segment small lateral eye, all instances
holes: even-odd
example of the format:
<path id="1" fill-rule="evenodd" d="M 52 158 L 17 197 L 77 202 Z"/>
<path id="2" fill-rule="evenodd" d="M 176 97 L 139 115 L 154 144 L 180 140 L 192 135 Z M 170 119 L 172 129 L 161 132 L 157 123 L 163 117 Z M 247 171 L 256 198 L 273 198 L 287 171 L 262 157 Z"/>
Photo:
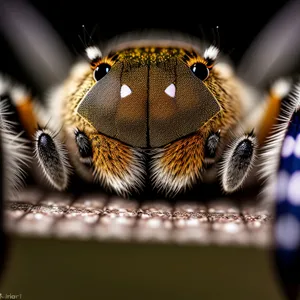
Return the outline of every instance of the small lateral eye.
<path id="1" fill-rule="evenodd" d="M 110 65 L 106 63 L 103 63 L 99 65 L 94 71 L 94 78 L 97 82 L 98 81 L 104 77 L 109 71 L 111 68 L 111 66 Z"/>
<path id="2" fill-rule="evenodd" d="M 190 67 L 192 71 L 200 80 L 204 81 L 209 75 L 209 70 L 206 66 L 205 64 L 201 63 L 195 63 Z"/>

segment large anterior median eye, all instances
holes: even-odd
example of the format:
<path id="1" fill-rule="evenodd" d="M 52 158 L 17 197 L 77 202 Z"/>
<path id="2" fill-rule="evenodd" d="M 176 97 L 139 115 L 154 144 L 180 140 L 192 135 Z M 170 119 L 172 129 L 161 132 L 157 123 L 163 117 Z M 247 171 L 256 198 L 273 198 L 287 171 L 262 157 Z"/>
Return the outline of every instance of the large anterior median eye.
<path id="1" fill-rule="evenodd" d="M 110 65 L 106 63 L 104 63 L 100 64 L 94 71 L 94 74 L 93 75 L 95 80 L 98 81 L 104 77 L 109 71 L 111 68 L 111 66 Z"/>
<path id="2" fill-rule="evenodd" d="M 200 80 L 204 81 L 209 75 L 209 70 L 205 64 L 197 62 L 198 63 L 195 63 L 190 67 L 192 71 Z"/>

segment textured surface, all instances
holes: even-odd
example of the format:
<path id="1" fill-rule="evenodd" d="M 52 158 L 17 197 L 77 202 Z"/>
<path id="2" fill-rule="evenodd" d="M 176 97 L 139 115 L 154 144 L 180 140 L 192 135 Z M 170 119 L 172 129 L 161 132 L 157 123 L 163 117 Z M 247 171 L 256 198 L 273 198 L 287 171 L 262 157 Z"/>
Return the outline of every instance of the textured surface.
<path id="1" fill-rule="evenodd" d="M 6 202 L 6 228 L 11 234 L 8 245 L 9 254 L 0 290 L 2 294 L 22 295 L 22 299 L 40 300 L 65 299 L 142 299 L 173 299 L 235 299 L 240 300 L 261 299 L 284 300 L 274 272 L 270 251 L 272 218 L 253 203 L 253 197 L 246 201 L 245 195 L 236 201 L 226 198 L 203 201 L 207 193 L 198 191 L 192 195 L 200 195 L 202 200 L 197 202 L 185 195 L 184 199 L 167 202 L 152 200 L 127 200 L 105 194 L 86 194 L 76 197 L 66 194 L 51 194 L 33 190 L 28 190 L 19 194 L 18 199 Z"/>
<path id="2" fill-rule="evenodd" d="M 83 197 L 76 197 L 66 194 L 44 193 L 35 189 L 29 189 L 20 193 L 15 201 L 7 201 L 5 211 L 5 224 L 8 232 L 23 236 L 33 236 L 63 238 L 128 241 L 165 243 L 206 244 L 218 244 L 251 245 L 264 247 L 271 244 L 271 216 L 267 213 L 247 204 L 247 201 L 243 201 L 243 206 L 238 207 L 228 199 L 218 199 L 202 204 L 195 202 L 178 201 L 172 204 L 160 201 L 142 202 L 114 197 L 103 194 L 87 194 Z"/>
<path id="3" fill-rule="evenodd" d="M 206 246 L 160 243 L 137 243 L 88 241 L 65 239 L 15 237 L 11 239 L 10 259 L 6 269 L 5 275 L 0 283 L 0 291 L 4 294 L 22 294 L 22 299 L 39 300 L 94 299 L 167 300 L 188 300 L 192 299 L 215 300 L 287 300 L 282 295 L 270 261 L 269 249 L 258 247 L 224 246 Z"/>

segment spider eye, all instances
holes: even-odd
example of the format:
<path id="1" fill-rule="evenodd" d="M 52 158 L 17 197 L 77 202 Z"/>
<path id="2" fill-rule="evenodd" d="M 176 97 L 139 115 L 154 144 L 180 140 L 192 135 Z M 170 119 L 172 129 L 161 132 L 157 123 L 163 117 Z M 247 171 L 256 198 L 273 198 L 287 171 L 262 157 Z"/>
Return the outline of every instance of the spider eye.
<path id="1" fill-rule="evenodd" d="M 103 63 L 99 65 L 94 71 L 94 78 L 97 82 L 98 81 L 104 77 L 109 71 L 111 68 L 111 66 L 110 65 L 106 63 Z"/>
<path id="2" fill-rule="evenodd" d="M 190 67 L 192 71 L 200 80 L 204 81 L 209 75 L 209 70 L 206 66 L 205 64 L 201 63 L 195 63 Z"/>

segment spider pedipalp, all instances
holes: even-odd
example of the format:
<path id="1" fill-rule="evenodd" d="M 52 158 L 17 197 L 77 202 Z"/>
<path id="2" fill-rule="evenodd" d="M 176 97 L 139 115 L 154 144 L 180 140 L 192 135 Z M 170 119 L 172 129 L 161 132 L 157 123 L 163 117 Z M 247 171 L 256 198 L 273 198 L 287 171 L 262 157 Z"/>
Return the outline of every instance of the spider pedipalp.
<path id="1" fill-rule="evenodd" d="M 92 158 L 92 149 L 91 144 L 86 134 L 83 132 L 77 129 L 75 131 L 75 139 L 78 149 L 80 156 L 81 161 L 84 162 L 90 162 Z"/>
<path id="2" fill-rule="evenodd" d="M 205 162 L 209 164 L 209 163 L 213 163 L 215 161 L 215 157 L 217 152 L 217 149 L 219 145 L 220 139 L 220 129 L 219 131 L 211 133 L 207 139 L 206 141 L 205 148 Z"/>

